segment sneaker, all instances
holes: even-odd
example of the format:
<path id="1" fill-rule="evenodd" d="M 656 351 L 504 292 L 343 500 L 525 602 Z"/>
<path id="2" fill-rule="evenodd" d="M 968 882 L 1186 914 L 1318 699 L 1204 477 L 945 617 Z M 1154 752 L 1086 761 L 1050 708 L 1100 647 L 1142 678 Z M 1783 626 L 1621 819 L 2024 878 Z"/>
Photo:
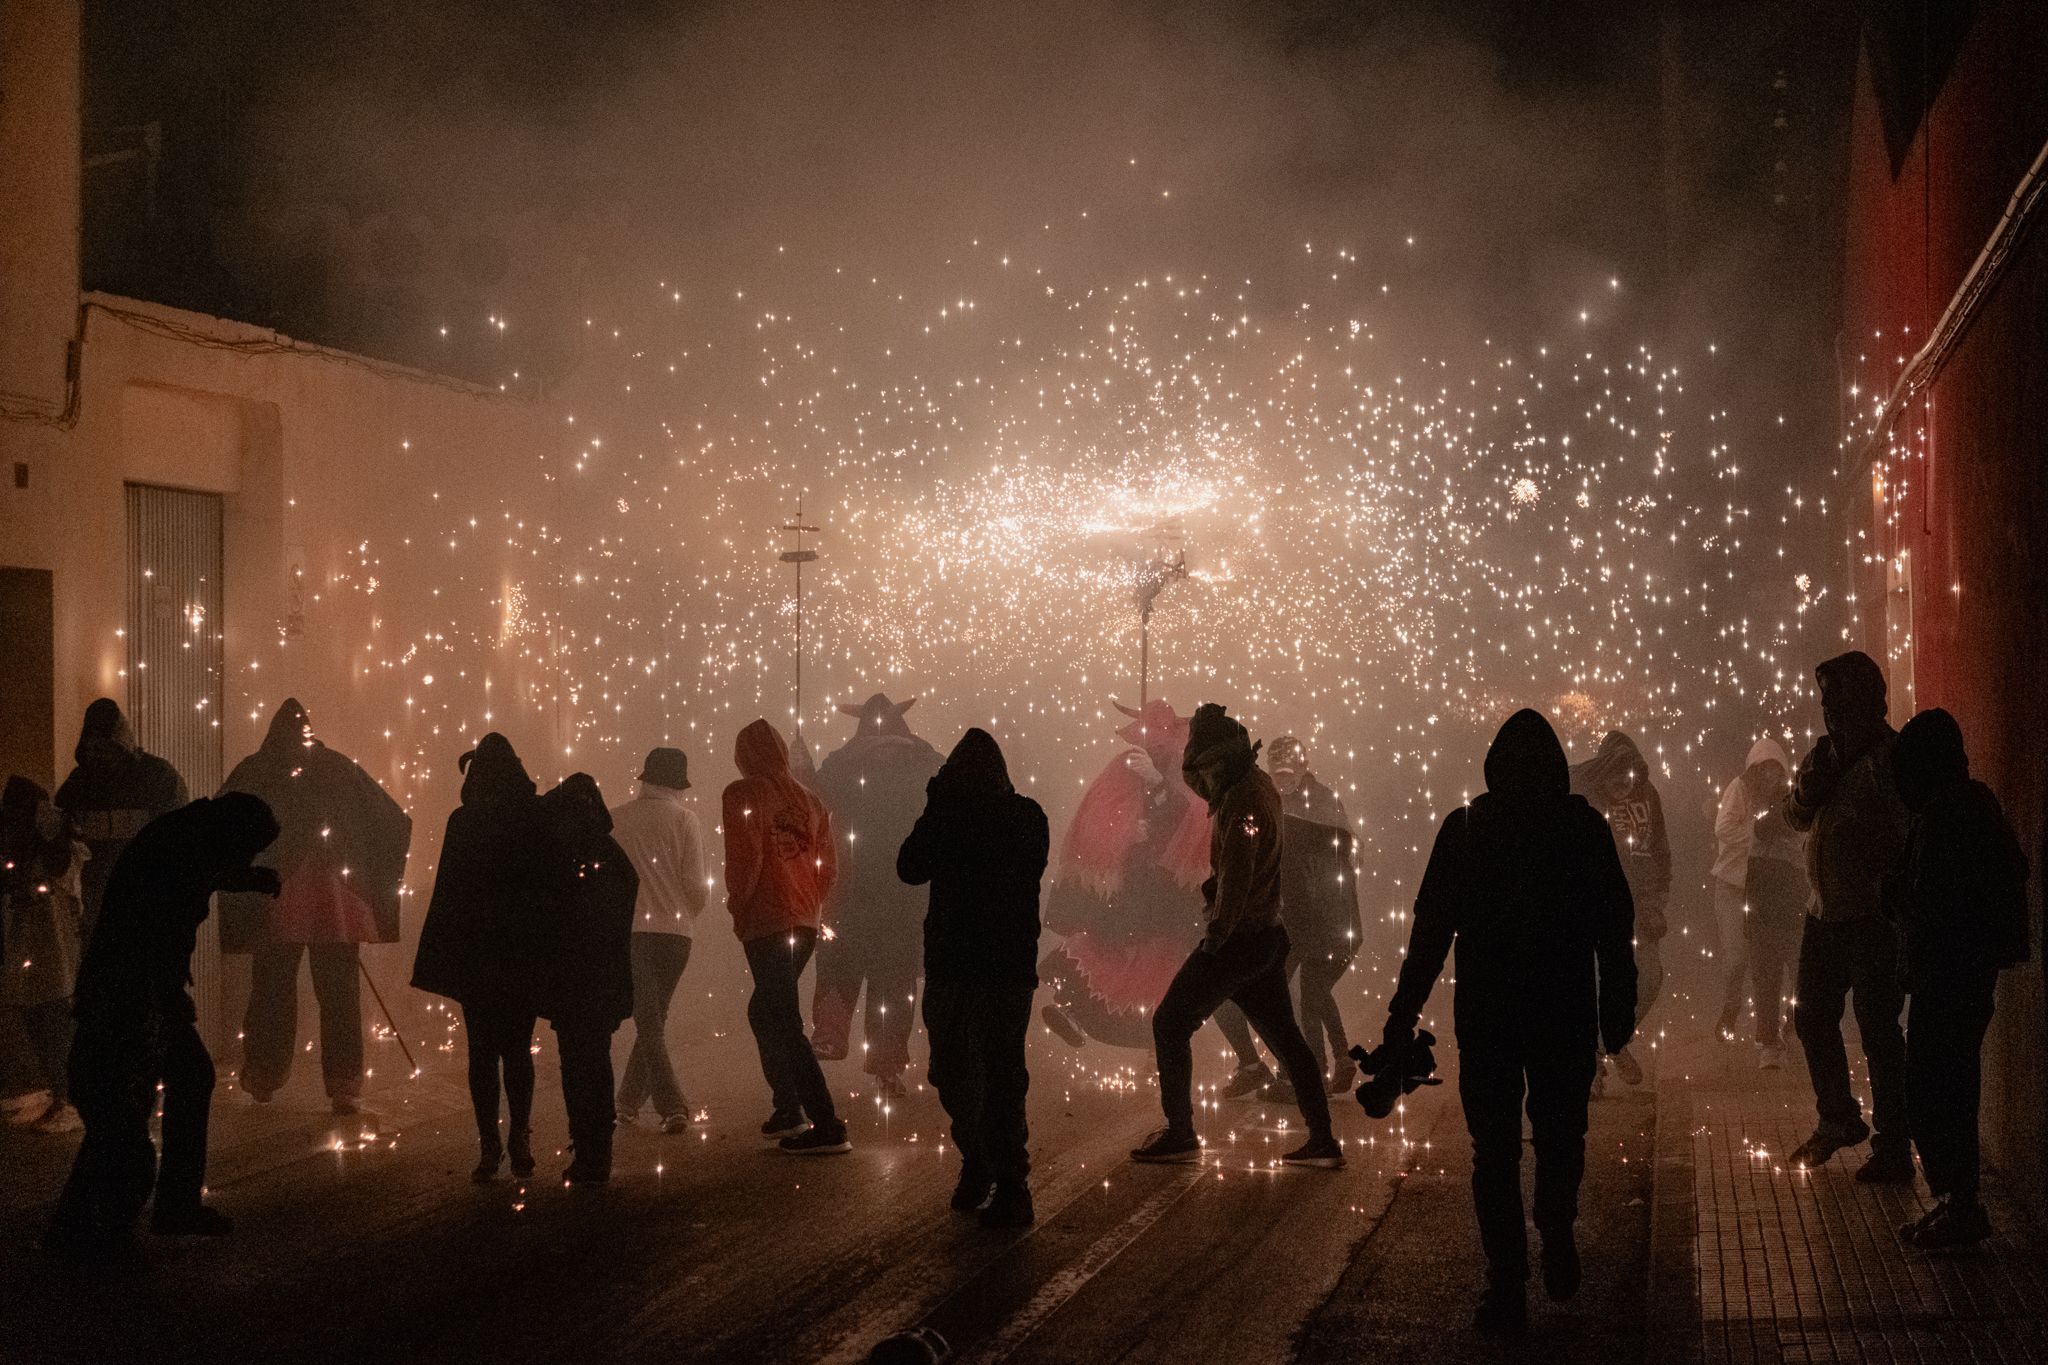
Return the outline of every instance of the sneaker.
<path id="1" fill-rule="evenodd" d="M 154 1234 L 170 1236 L 225 1236 L 233 1231 L 233 1222 L 231 1218 L 208 1206 L 196 1205 L 191 1208 L 170 1210 L 158 1209 L 152 1217 L 151 1230 Z"/>
<path id="2" fill-rule="evenodd" d="M 612 1172 L 609 1160 L 586 1160 L 580 1157 L 573 1159 L 563 1172 L 562 1181 L 566 1187 L 587 1186 L 604 1186 L 609 1184 Z"/>
<path id="3" fill-rule="evenodd" d="M 1519 1338 L 1527 1332 L 1527 1313 L 1526 1292 L 1522 1283 L 1497 1283 L 1490 1286 L 1482 1296 L 1474 1317 L 1474 1326 L 1479 1332 L 1496 1337 Z"/>
<path id="4" fill-rule="evenodd" d="M 1055 1004 L 1048 1004 L 1041 1009 L 1040 1016 L 1046 1028 L 1071 1046 L 1078 1049 L 1086 1045 L 1086 1034 L 1073 1022 L 1064 1009 Z"/>
<path id="5" fill-rule="evenodd" d="M 1566 1230 L 1560 1233 L 1545 1234 L 1542 1247 L 1542 1277 L 1547 1295 L 1553 1302 L 1566 1302 L 1576 1294 L 1582 1283 L 1582 1263 L 1573 1233 Z"/>
<path id="6" fill-rule="evenodd" d="M 768 1140 L 777 1141 L 802 1133 L 807 1125 L 800 1111 L 793 1109 L 777 1109 L 760 1126 L 760 1134 Z"/>
<path id="7" fill-rule="evenodd" d="M 829 1128 L 814 1124 L 798 1135 L 781 1138 L 779 1148 L 783 1153 L 793 1155 L 828 1155 L 849 1153 L 852 1149 L 844 1123 Z"/>
<path id="8" fill-rule="evenodd" d="M 1835 1153 L 1843 1148 L 1861 1143 L 1870 1136 L 1868 1126 L 1860 1118 L 1846 1123 L 1822 1123 L 1808 1140 L 1793 1152 L 1789 1158 L 1790 1164 L 1797 1168 L 1812 1169 L 1825 1164 Z"/>
<path id="9" fill-rule="evenodd" d="M 1325 1134 L 1320 1136 L 1312 1136 L 1301 1145 L 1283 1155 L 1282 1162 L 1287 1165 L 1323 1169 L 1340 1169 L 1346 1164 L 1341 1146 L 1332 1135 Z"/>
<path id="10" fill-rule="evenodd" d="M 1142 1163 L 1158 1164 L 1199 1163 L 1203 1149 L 1200 1140 L 1192 1129 L 1178 1131 L 1170 1125 L 1159 1130 L 1143 1145 L 1131 1151 L 1131 1160 Z"/>
<path id="11" fill-rule="evenodd" d="M 816 1059 L 822 1062 L 835 1062 L 844 1060 L 848 1054 L 848 1044 L 844 1041 L 829 1041 L 814 1037 L 811 1044 L 812 1050 Z"/>
<path id="12" fill-rule="evenodd" d="M 964 1165 L 950 1201 L 950 1208 L 965 1213 L 978 1211 L 988 1200 L 996 1183 L 974 1167 Z"/>
<path id="13" fill-rule="evenodd" d="M 494 1180 L 504 1158 L 502 1144 L 493 1143 L 481 1147 L 479 1160 L 471 1174 L 472 1181 L 481 1184 Z"/>
<path id="14" fill-rule="evenodd" d="M 637 1112 L 629 1111 L 622 1107 L 615 1105 L 615 1126 L 623 1128 L 637 1127 L 639 1121 Z"/>
<path id="15" fill-rule="evenodd" d="M 1224 1099 L 1235 1099 L 1253 1095 L 1276 1083 L 1276 1078 L 1268 1067 L 1262 1062 L 1238 1066 L 1218 1093 Z M 1284 1102 L 1291 1102 L 1293 1097 L 1290 1089 Z"/>
<path id="16" fill-rule="evenodd" d="M 978 1221 L 982 1228 L 1022 1228 L 1032 1226 L 1036 1219 L 1030 1190 L 1025 1184 L 997 1184 L 988 1205 L 980 1211 Z"/>
<path id="17" fill-rule="evenodd" d="M 1625 1084 L 1631 1086 L 1640 1085 L 1644 1078 L 1642 1067 L 1635 1057 L 1630 1047 L 1624 1047 L 1612 1057 L 1616 1074 Z"/>
<path id="18" fill-rule="evenodd" d="M 84 1129 L 83 1121 L 75 1107 L 67 1102 L 53 1102 L 31 1125 L 33 1131 L 51 1135 L 72 1133 Z"/>
<path id="19" fill-rule="evenodd" d="M 1874 1144 L 1872 1154 L 1858 1170 L 1855 1177 L 1861 1184 L 1911 1184 L 1916 1178 L 1916 1169 L 1910 1149 L 1905 1143 L 1886 1142 L 1881 1145 Z"/>
<path id="20" fill-rule="evenodd" d="M 877 1091 L 883 1099 L 893 1102 L 903 1101 L 907 1096 L 907 1090 L 900 1076 L 895 1074 L 877 1076 Z"/>
<path id="21" fill-rule="evenodd" d="M 662 1134 L 671 1135 L 687 1132 L 695 1121 L 693 1113 L 687 1108 L 680 1112 L 663 1116 L 660 1121 L 659 1130 Z"/>
<path id="22" fill-rule="evenodd" d="M 531 1148 L 531 1137 L 529 1129 L 514 1129 L 507 1134 L 507 1148 L 510 1160 L 510 1168 L 513 1175 L 521 1178 L 530 1177 L 536 1169 L 536 1163 Z"/>
<path id="23" fill-rule="evenodd" d="M 1914 1243 L 1920 1232 L 1941 1218 L 1946 1214 L 1948 1201 L 1944 1197 L 1930 1207 L 1917 1219 L 1900 1225 L 1896 1232 L 1901 1241 L 1910 1245 Z"/>
<path id="24" fill-rule="evenodd" d="M 1759 1070 L 1772 1071 L 1781 1069 L 1783 1065 L 1783 1047 L 1774 1045 L 1766 1045 L 1759 1048 L 1757 1064 Z"/>
<path id="25" fill-rule="evenodd" d="M 1990 1238 L 1992 1231 L 1985 1209 L 1975 1201 L 1950 1200 L 1937 1208 L 1936 1214 L 1919 1226 L 1910 1240 L 1913 1246 L 1922 1250 L 1941 1250 L 1974 1245 Z"/>

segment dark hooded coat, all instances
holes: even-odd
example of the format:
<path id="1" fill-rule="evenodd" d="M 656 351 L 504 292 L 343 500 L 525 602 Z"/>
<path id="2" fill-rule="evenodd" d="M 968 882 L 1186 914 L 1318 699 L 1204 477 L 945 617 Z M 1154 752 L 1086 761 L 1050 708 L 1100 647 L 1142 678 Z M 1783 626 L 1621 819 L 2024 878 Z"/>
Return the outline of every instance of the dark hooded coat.
<path id="1" fill-rule="evenodd" d="M 305 709 L 293 698 L 279 705 L 262 745 L 231 772 L 221 790 L 245 792 L 264 799 L 281 825 L 282 833 L 260 861 L 278 871 L 285 887 L 279 898 L 224 896 L 220 903 L 222 947 L 227 952 L 246 952 L 268 942 L 397 942 L 400 932 L 400 893 L 412 830 L 411 818 L 364 769 L 313 736 Z"/>
<path id="2" fill-rule="evenodd" d="M 1571 789 L 1607 818 L 1630 886 L 1639 919 L 1644 921 L 1647 937 L 1662 937 L 1662 909 L 1669 896 L 1671 880 L 1671 850 L 1659 794 L 1650 778 L 1650 766 L 1631 737 L 1620 731 L 1609 732 L 1592 758 L 1570 769 Z M 1633 776 L 1626 795 L 1617 800 L 1610 797 L 1608 785 L 1625 774 Z M 1653 927 L 1647 921 L 1654 912 L 1660 922 Z"/>
<path id="3" fill-rule="evenodd" d="M 1237 935 L 1261 931 L 1281 923 L 1282 806 L 1272 779 L 1257 764 L 1258 744 L 1252 742 L 1244 727 L 1217 704 L 1207 703 L 1193 714 L 1181 772 L 1188 786 L 1207 803 L 1210 816 L 1210 876 L 1201 889 L 1209 918 L 1203 942 L 1212 948 Z"/>
<path id="4" fill-rule="evenodd" d="M 1911 818 L 1903 864 L 1887 887 L 1887 910 L 1902 931 L 1906 986 L 1916 991 L 1943 980 L 1965 979 L 2024 962 L 2030 955 L 2030 922 L 2025 893 L 2029 864 L 1993 791 L 1970 776 L 1961 730 L 1948 711 L 1935 709 L 1918 713 L 1899 733 L 1891 765 L 1898 793 Z"/>
<path id="5" fill-rule="evenodd" d="M 639 878 L 628 856 L 611 834 L 613 822 L 595 780 L 577 772 L 539 799 L 574 867 L 574 892 L 556 915 L 556 940 L 540 1013 L 558 1025 L 614 1028 L 632 1013 L 631 943 Z"/>
<path id="6" fill-rule="evenodd" d="M 450 815 L 413 969 L 412 986 L 466 1004 L 485 1003 L 539 1013 L 561 915 L 575 894 L 575 865 L 509 741 L 493 731 L 459 761 L 465 775 L 460 806 Z"/>
<path id="7" fill-rule="evenodd" d="M 1521 1050 L 1527 1045 L 1592 1048 L 1598 1039 L 1617 1052 L 1633 1032 L 1636 1004 L 1632 898 L 1606 819 L 1571 791 L 1564 751 L 1546 718 L 1524 709 L 1504 723 L 1485 758 L 1486 793 L 1444 817 L 1416 900 L 1409 947 L 1389 1011 L 1389 1033 L 1412 1031 L 1455 942 L 1457 954 L 1454 1018 L 1460 1048 Z"/>
<path id="8" fill-rule="evenodd" d="M 115 701 L 101 697 L 87 708 L 74 754 L 76 765 L 60 786 L 54 800 L 72 818 L 91 856 L 83 871 L 83 889 L 88 925 L 100 906 L 115 862 L 129 840 L 153 819 L 185 804 L 190 797 L 182 778 L 168 761 L 139 749 L 128 722 Z"/>
<path id="9" fill-rule="evenodd" d="M 196 936 L 217 891 L 274 889 L 277 875 L 251 863 L 277 837 L 278 825 L 260 798 L 238 793 L 198 800 L 149 822 L 127 845 L 110 873 L 100 914 L 78 974 L 73 1009 L 82 1031 L 123 1046 L 152 1044 L 166 1022 L 194 1023 L 197 1013 L 187 991 Z"/>
<path id="10" fill-rule="evenodd" d="M 1814 673 L 1830 729 L 1801 760 L 1785 808 L 1791 828 L 1808 834 L 1806 858 L 1816 917 L 1826 921 L 1851 921 L 1881 913 L 1884 878 L 1902 854 L 1908 818 L 1891 771 L 1897 734 L 1886 721 L 1886 682 L 1877 664 L 1864 653 L 1853 651 L 1818 664 Z"/>
<path id="11" fill-rule="evenodd" d="M 966 732 L 937 774 L 928 781 L 925 808 L 897 853 L 897 873 L 905 885 L 931 885 L 923 935 L 925 975 L 931 980 L 961 979 L 1035 987 L 1041 883 L 1049 855 L 1049 826 L 1040 804 L 1014 791 L 1000 747 L 987 732 L 974 727 Z"/>
<path id="12" fill-rule="evenodd" d="M 837 839 L 838 879 L 827 914 L 837 933 L 851 941 L 914 942 L 921 898 L 896 875 L 895 855 L 914 824 L 923 805 L 926 786 L 944 760 L 928 742 L 912 734 L 902 716 L 917 698 L 896 704 L 879 693 L 860 706 L 840 708 L 860 721 L 855 736 L 827 757 L 818 769 L 815 790 L 829 812 Z"/>

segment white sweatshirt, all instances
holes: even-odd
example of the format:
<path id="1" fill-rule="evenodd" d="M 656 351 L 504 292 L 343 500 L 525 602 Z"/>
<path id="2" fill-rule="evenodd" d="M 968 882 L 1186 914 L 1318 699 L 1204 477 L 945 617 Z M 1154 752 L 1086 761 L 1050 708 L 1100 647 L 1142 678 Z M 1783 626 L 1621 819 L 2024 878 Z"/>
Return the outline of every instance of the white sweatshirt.
<path id="1" fill-rule="evenodd" d="M 701 829 L 697 815 L 683 800 L 681 791 L 643 782 L 635 799 L 611 810 L 614 837 L 627 853 L 640 879 L 633 931 L 689 936 L 710 895 L 703 859 Z"/>

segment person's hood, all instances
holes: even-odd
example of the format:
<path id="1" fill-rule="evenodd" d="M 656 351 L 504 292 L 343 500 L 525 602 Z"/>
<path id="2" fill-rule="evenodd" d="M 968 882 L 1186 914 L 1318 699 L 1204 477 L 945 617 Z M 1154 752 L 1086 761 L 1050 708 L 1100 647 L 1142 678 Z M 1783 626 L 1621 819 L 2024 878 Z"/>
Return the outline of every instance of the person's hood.
<path id="1" fill-rule="evenodd" d="M 463 804 L 509 800 L 533 796 L 537 788 L 509 741 L 499 732 L 489 732 L 481 739 L 476 748 L 460 756 L 458 767 L 465 775 L 460 797 Z"/>
<path id="2" fill-rule="evenodd" d="M 261 747 L 266 751 L 279 756 L 288 756 L 317 746 L 319 742 L 313 735 L 308 714 L 302 704 L 296 698 L 286 698 L 278 707 L 274 714 Z"/>
<path id="3" fill-rule="evenodd" d="M 780 734 L 766 719 L 757 719 L 741 729 L 735 739 L 734 756 L 736 767 L 743 777 L 777 779 L 791 776 L 788 747 Z"/>
<path id="4" fill-rule="evenodd" d="M 1613 731 L 1607 734 L 1592 758 L 1569 768 L 1569 784 L 1571 792 L 1590 797 L 1598 797 L 1610 781 L 1624 772 L 1631 774 L 1636 782 L 1648 779 L 1649 766 L 1633 739 L 1623 732 Z"/>
<path id="5" fill-rule="evenodd" d="M 573 773 L 540 798 L 550 815 L 560 828 L 580 838 L 592 838 L 608 834 L 613 830 L 613 819 L 606 806 L 599 785 L 588 773 Z"/>
<path id="6" fill-rule="evenodd" d="M 966 731 L 946 759 L 935 780 L 953 795 L 986 799 L 1009 795 L 1014 792 L 1004 756 L 996 740 L 985 730 L 975 727 Z"/>
<path id="7" fill-rule="evenodd" d="M 116 752 L 133 753 L 137 747 L 131 726 L 117 702 L 109 698 L 99 698 L 90 704 L 84 713 L 80 736 L 74 750 L 74 759 L 82 765 L 111 756 Z"/>
<path id="8" fill-rule="evenodd" d="M 637 798 L 660 800 L 679 805 L 684 804 L 685 792 L 681 789 L 669 787 L 659 783 L 641 781 L 637 783 L 636 794 Z"/>
<path id="9" fill-rule="evenodd" d="M 1571 794 L 1571 777 L 1564 750 L 1550 722 L 1540 712 L 1526 708 L 1513 713 L 1502 726 L 1490 746 L 1483 765 L 1489 794 L 1509 799 L 1559 799 Z"/>
<path id="10" fill-rule="evenodd" d="M 239 866 L 247 863 L 271 845 L 282 831 L 269 806 L 260 798 L 246 793 L 230 792 L 211 798 L 199 798 L 184 809 L 196 827 L 191 843 L 214 856 L 222 866 Z"/>
<path id="11" fill-rule="evenodd" d="M 1946 709 L 1935 708 L 1917 713 L 1901 730 L 1892 757 L 1894 783 L 1903 804 L 1911 811 L 1920 811 L 1935 797 L 1969 780 L 1969 764 L 1960 726 Z"/>
<path id="12" fill-rule="evenodd" d="M 1758 739 L 1752 746 L 1745 760 L 1744 768 L 1745 772 L 1767 762 L 1776 762 L 1790 774 L 1792 765 L 1784 748 L 1772 738 L 1766 736 Z"/>
<path id="13" fill-rule="evenodd" d="M 903 716 L 919 700 L 915 695 L 899 703 L 891 701 L 885 694 L 878 692 L 859 705 L 841 704 L 838 708 L 840 712 L 858 719 L 857 735 L 893 735 L 907 738 L 913 736 Z"/>
<path id="14" fill-rule="evenodd" d="M 1834 716 L 1851 732 L 1838 738 L 1854 741 L 1885 726 L 1887 710 L 1887 686 L 1883 670 L 1870 656 L 1860 651 L 1850 651 L 1819 663 L 1814 674 L 1825 716 Z"/>
<path id="15" fill-rule="evenodd" d="M 1238 783 L 1255 767 L 1260 746 L 1252 741 L 1244 726 L 1228 714 L 1226 708 L 1216 703 L 1201 704 L 1189 722 L 1188 737 L 1182 760 L 1182 779 L 1214 809 L 1227 791 Z"/>

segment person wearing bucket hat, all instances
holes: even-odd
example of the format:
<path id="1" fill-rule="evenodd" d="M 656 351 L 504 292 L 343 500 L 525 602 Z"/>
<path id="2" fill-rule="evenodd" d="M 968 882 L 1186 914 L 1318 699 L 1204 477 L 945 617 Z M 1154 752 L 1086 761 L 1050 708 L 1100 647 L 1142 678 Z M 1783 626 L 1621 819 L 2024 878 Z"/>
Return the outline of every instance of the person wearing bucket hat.
<path id="1" fill-rule="evenodd" d="M 612 810 L 613 836 L 626 852 L 640 878 L 632 936 L 633 1016 L 635 1039 L 617 1094 L 618 1119 L 628 1123 L 650 1099 L 665 1132 L 683 1132 L 691 1123 L 691 1106 L 676 1077 L 665 1034 L 670 1004 L 690 958 L 695 922 L 709 901 L 709 885 L 704 866 L 701 821 L 683 796 L 689 786 L 687 756 L 679 749 L 665 746 L 650 750 L 643 765 L 636 797 Z"/>

